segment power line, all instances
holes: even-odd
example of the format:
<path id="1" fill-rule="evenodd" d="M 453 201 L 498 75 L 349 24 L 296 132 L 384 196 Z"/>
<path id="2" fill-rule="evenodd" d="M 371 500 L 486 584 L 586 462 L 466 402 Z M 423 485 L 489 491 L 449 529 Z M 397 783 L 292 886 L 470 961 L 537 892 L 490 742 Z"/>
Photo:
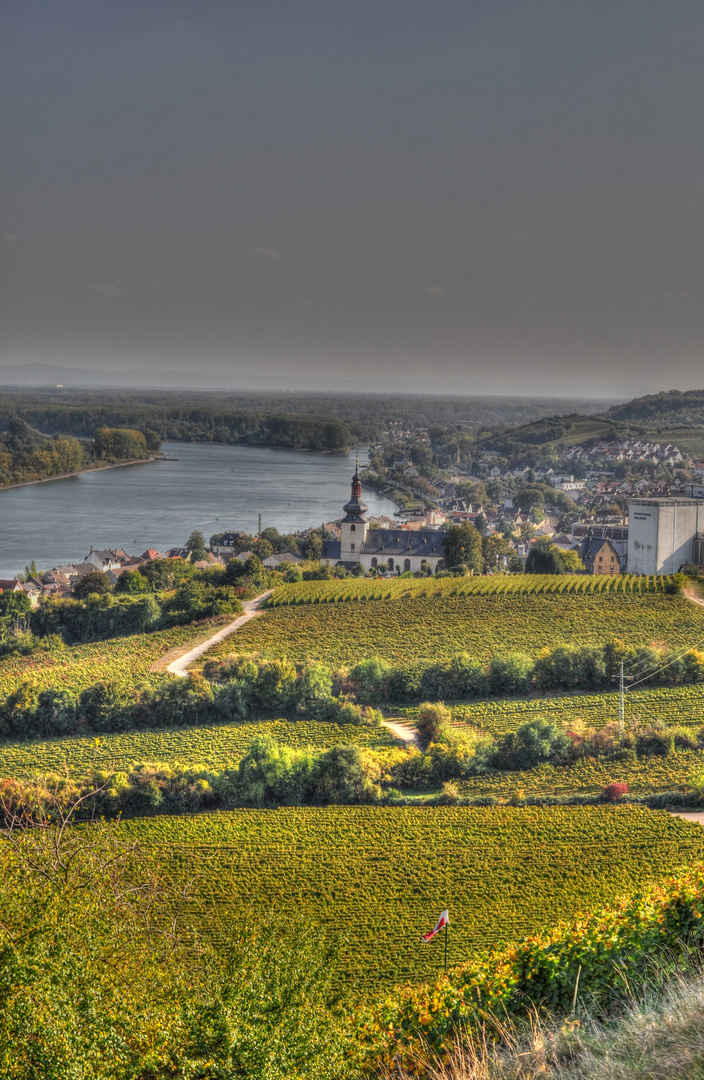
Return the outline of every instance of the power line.
<path id="1" fill-rule="evenodd" d="M 693 645 L 691 645 L 671 661 L 657 669 L 631 685 L 628 689 L 631 690 L 636 686 L 643 682 L 648 680 L 676 663 L 690 652 L 698 647 L 699 645 L 704 644 L 704 638 Z"/>

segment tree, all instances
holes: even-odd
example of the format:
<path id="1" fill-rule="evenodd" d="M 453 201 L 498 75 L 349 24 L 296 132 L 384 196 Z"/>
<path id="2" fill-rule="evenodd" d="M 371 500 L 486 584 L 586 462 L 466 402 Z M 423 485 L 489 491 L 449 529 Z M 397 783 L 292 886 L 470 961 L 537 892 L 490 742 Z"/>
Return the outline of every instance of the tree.
<path id="1" fill-rule="evenodd" d="M 256 539 L 252 542 L 251 549 L 254 554 L 261 560 L 268 558 L 273 553 L 274 549 L 270 541 L 263 537 Z"/>
<path id="2" fill-rule="evenodd" d="M 418 739 L 422 748 L 426 749 L 431 743 L 436 743 L 443 733 L 443 729 L 448 728 L 452 720 L 452 714 L 444 704 L 427 702 L 419 706 L 416 722 L 416 728 Z"/>
<path id="3" fill-rule="evenodd" d="M 306 559 L 313 560 L 321 559 L 322 553 L 322 539 L 319 531 L 313 531 L 308 538 L 304 541 L 301 547 L 302 552 Z"/>
<path id="4" fill-rule="evenodd" d="M 468 522 L 458 526 L 451 526 L 447 531 L 444 541 L 444 550 L 445 568 L 450 569 L 463 565 L 480 574 L 483 568 L 482 547 L 482 538 L 477 529 Z"/>
<path id="5" fill-rule="evenodd" d="M 508 542 L 504 536 L 499 534 L 488 536 L 484 536 L 482 543 L 482 552 L 486 568 L 491 569 L 495 569 L 502 558 L 506 557 L 513 549 L 512 544 Z"/>
<path id="6" fill-rule="evenodd" d="M 455 494 L 457 498 L 473 503 L 485 504 L 487 501 L 487 492 L 483 484 L 472 481 L 461 481 L 455 487 Z"/>
<path id="7" fill-rule="evenodd" d="M 537 540 L 529 551 L 525 567 L 525 573 L 536 574 L 562 574 L 566 572 L 561 550 L 555 545 L 549 546 L 547 540 Z"/>
<path id="8" fill-rule="evenodd" d="M 90 595 L 105 595 L 111 592 L 112 588 L 107 574 L 97 570 L 88 573 L 79 579 L 73 589 L 73 595 L 78 599 L 84 599 Z"/>
<path id="9" fill-rule="evenodd" d="M 503 499 L 503 486 L 500 480 L 495 478 L 488 481 L 485 486 L 487 498 L 491 505 L 496 505 Z"/>
<path id="10" fill-rule="evenodd" d="M 161 437 L 156 431 L 149 429 L 144 429 L 143 434 L 145 438 L 147 448 L 150 453 L 160 452 L 161 447 Z"/>
<path id="11" fill-rule="evenodd" d="M 585 570 L 584 564 L 581 559 L 576 549 L 565 550 L 560 548 L 556 545 L 551 545 L 550 551 L 556 550 L 560 555 L 564 564 L 566 573 L 577 573 Z"/>
<path id="12" fill-rule="evenodd" d="M 206 558 L 207 552 L 205 545 L 203 533 L 199 530 L 193 530 L 186 543 L 186 547 L 190 554 L 191 561 L 194 562 L 200 561 Z"/>

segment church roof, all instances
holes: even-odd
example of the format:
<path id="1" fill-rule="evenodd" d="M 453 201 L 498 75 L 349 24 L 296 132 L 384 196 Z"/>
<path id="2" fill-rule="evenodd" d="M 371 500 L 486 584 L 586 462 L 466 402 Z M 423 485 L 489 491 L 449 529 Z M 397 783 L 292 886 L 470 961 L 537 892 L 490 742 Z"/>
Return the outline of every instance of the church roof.
<path id="1" fill-rule="evenodd" d="M 444 554 L 444 532 L 427 530 L 423 531 L 400 529 L 380 529 L 369 531 L 361 549 L 362 554 L 383 555 L 413 555 L 428 556 L 432 555 L 442 558 Z"/>
<path id="2" fill-rule="evenodd" d="M 339 560 L 341 553 L 341 540 L 324 540 L 321 558 L 325 560 Z"/>

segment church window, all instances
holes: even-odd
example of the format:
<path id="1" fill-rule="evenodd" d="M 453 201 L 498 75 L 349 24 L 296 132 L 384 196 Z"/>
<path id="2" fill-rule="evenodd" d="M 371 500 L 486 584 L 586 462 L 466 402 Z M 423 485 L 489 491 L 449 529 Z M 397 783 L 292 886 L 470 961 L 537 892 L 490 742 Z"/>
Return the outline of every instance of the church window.
<path id="1" fill-rule="evenodd" d="M 392 570 L 394 569 L 394 561 L 391 557 L 388 561 L 388 568 Z"/>
<path id="2" fill-rule="evenodd" d="M 375 556 L 371 560 L 371 567 L 373 568 L 377 568 L 378 562 Z"/>
<path id="3" fill-rule="evenodd" d="M 411 569 L 411 562 L 408 558 L 404 560 L 404 571 L 410 571 Z"/>
<path id="4" fill-rule="evenodd" d="M 356 525 L 351 523 L 350 530 L 352 532 L 356 531 Z"/>
<path id="5" fill-rule="evenodd" d="M 350 548 L 353 552 L 355 549 L 355 543 L 351 543 Z"/>

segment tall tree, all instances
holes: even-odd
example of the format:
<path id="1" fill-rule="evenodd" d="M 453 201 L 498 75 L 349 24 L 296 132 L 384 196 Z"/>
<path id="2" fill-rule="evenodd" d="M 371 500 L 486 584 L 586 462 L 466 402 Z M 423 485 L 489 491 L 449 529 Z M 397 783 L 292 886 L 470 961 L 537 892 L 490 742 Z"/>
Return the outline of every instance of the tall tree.
<path id="1" fill-rule="evenodd" d="M 199 530 L 193 530 L 186 543 L 186 547 L 189 552 L 191 557 L 191 561 L 196 562 L 206 558 L 207 552 L 205 546 L 203 533 Z"/>
<path id="2" fill-rule="evenodd" d="M 535 542 L 529 551 L 525 566 L 525 573 L 540 574 L 562 574 L 566 573 L 565 566 L 560 549 L 555 545 L 550 546 L 548 541 L 542 539 Z"/>
<path id="3" fill-rule="evenodd" d="M 463 565 L 480 574 L 483 568 L 482 543 L 482 537 L 476 528 L 468 522 L 463 524 L 449 527 L 444 540 L 444 556 L 446 568 L 451 569 Z"/>

